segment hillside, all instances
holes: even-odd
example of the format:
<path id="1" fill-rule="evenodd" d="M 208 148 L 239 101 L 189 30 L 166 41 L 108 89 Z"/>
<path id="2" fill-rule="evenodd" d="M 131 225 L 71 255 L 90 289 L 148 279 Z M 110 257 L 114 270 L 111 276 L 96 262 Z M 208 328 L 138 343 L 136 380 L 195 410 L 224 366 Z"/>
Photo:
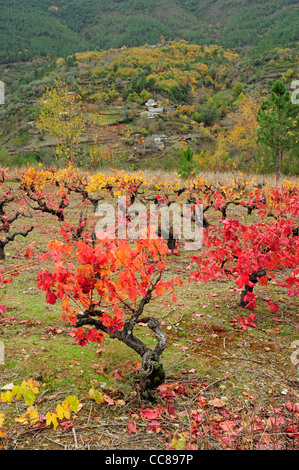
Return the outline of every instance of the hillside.
<path id="1" fill-rule="evenodd" d="M 214 154 L 217 148 L 218 134 L 232 125 L 230 114 L 236 112 L 243 98 L 255 94 L 258 100 L 269 93 L 273 80 L 282 79 L 287 87 L 299 75 L 298 48 L 275 49 L 251 58 L 242 56 L 230 50 L 217 46 L 204 46 L 189 44 L 183 40 L 169 42 L 163 41 L 157 45 L 115 49 L 107 51 L 88 51 L 70 56 L 66 59 L 39 58 L 32 61 L 0 65 L 0 74 L 6 85 L 6 104 L 0 108 L 0 161 L 3 166 L 22 166 L 29 161 L 52 165 L 57 141 L 53 136 L 39 131 L 36 126 L 42 104 L 40 100 L 48 87 L 53 88 L 57 79 L 66 83 L 70 92 L 76 92 L 85 106 L 86 131 L 81 140 L 79 164 L 85 166 L 93 166 L 94 147 L 98 148 L 112 164 L 155 167 L 176 168 L 179 142 L 192 135 L 192 148 L 199 155 Z M 239 168 L 249 170 L 242 154 L 225 160 L 225 167 L 230 168 L 238 161 Z M 167 136 L 167 146 L 162 141 L 157 145 L 155 137 L 163 134 Z M 286 171 L 299 172 L 290 160 Z M 153 108 L 147 104 L 152 98 L 158 107 Z M 270 171 L 272 167 L 262 162 L 264 168 Z"/>
<path id="2" fill-rule="evenodd" d="M 200 2 L 193 0 L 186 2 L 182 0 L 103 0 L 99 1 L 93 0 L 87 2 L 83 0 L 44 0 L 12 0 L 6 3 L 2 0 L 0 24 L 0 62 L 5 63 L 30 59 L 36 55 L 58 57 L 88 50 L 138 46 L 145 44 L 157 44 L 163 35 L 166 40 L 183 39 L 199 44 L 217 44 L 221 46 L 236 49 L 241 53 L 250 49 L 261 51 L 277 47 L 292 46 L 299 40 L 297 22 L 299 5 L 297 0 L 269 0 L 262 2 L 247 0 L 204 0 Z"/>

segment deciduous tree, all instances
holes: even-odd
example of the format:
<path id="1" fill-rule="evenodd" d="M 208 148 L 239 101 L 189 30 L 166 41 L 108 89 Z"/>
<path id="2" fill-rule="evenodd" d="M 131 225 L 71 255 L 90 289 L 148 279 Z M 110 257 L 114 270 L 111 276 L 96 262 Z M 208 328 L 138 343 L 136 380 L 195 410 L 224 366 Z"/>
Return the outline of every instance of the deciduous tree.
<path id="1" fill-rule="evenodd" d="M 56 81 L 54 87 L 46 91 L 40 101 L 41 110 L 37 124 L 38 129 L 42 132 L 48 133 L 57 137 L 58 143 L 56 149 L 56 153 L 59 158 L 65 158 L 72 163 L 75 163 L 77 151 L 85 129 L 86 124 L 83 104 L 78 94 L 74 92 L 70 91 L 69 87 L 62 81 Z"/>

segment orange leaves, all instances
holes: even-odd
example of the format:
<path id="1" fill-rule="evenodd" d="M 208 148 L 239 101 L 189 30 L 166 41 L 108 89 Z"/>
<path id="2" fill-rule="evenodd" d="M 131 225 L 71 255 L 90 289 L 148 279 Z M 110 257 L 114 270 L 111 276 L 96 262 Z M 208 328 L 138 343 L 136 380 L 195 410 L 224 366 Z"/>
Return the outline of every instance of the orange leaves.
<path id="1" fill-rule="evenodd" d="M 50 171 L 43 169 L 41 165 L 38 167 L 27 167 L 21 174 L 21 185 L 22 189 L 27 190 L 40 190 L 44 188 L 48 184 L 54 184 L 54 173 Z"/>
<path id="2" fill-rule="evenodd" d="M 51 258 L 52 262 L 56 262 L 60 259 L 63 259 L 71 253 L 72 247 L 71 245 L 67 245 L 57 240 L 53 240 L 51 241 L 50 241 L 48 246 L 49 248 L 47 254 L 46 252 L 46 257 Z"/>
<path id="3" fill-rule="evenodd" d="M 160 282 L 156 287 L 156 291 L 157 295 L 163 295 L 165 291 L 166 284 L 164 282 Z"/>
<path id="4" fill-rule="evenodd" d="M 129 313 L 133 313 L 138 307 L 138 303 L 150 292 L 152 301 L 155 297 L 168 293 L 172 294 L 172 299 L 175 303 L 177 299 L 174 293 L 175 286 L 181 284 L 181 280 L 177 278 L 172 281 L 163 282 L 162 275 L 166 267 L 167 247 L 163 239 L 138 239 L 134 245 L 125 239 L 115 240 L 108 239 L 100 240 L 93 246 L 82 240 L 72 244 L 55 241 L 50 242 L 45 258 L 50 258 L 54 264 L 52 272 L 45 269 L 38 274 L 38 287 L 45 291 L 48 304 L 54 304 L 60 299 L 63 312 L 63 320 L 67 319 L 76 326 L 79 309 L 97 318 L 96 329 L 76 328 L 70 334 L 81 347 L 90 342 L 100 343 L 105 339 L 101 329 L 111 335 L 122 329 L 125 318 Z M 96 309 L 97 313 L 92 315 Z"/>
<path id="5" fill-rule="evenodd" d="M 69 302 L 69 298 L 68 297 L 64 297 L 61 304 L 63 311 L 67 313 L 72 313 L 74 310 L 75 309 L 71 306 L 70 306 Z"/>
<path id="6" fill-rule="evenodd" d="M 160 260 L 157 264 L 158 269 L 162 271 L 165 269 L 166 265 L 166 263 L 161 261 Z"/>

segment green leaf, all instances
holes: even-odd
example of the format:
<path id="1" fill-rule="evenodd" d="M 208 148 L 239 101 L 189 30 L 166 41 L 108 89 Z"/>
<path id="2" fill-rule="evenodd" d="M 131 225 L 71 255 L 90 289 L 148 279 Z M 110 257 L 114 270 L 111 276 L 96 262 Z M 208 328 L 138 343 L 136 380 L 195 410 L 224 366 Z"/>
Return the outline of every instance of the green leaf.
<path id="1" fill-rule="evenodd" d="M 26 404 L 31 405 L 33 404 L 35 399 L 35 395 L 31 389 L 24 389 L 23 392 L 23 396 L 26 403 Z"/>

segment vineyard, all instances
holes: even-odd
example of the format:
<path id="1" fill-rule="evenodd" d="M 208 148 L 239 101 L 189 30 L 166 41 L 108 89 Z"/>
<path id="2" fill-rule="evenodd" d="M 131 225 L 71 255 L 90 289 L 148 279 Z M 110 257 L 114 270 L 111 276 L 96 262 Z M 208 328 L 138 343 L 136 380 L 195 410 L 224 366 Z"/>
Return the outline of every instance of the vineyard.
<path id="1" fill-rule="evenodd" d="M 3 362 L 0 366 L 0 445 L 2 449 L 97 449 L 215 450 L 222 449 L 257 450 L 298 450 L 299 428 L 298 354 L 299 238 L 299 182 L 283 180 L 280 184 L 262 182 L 256 178 L 237 173 L 229 180 L 190 175 L 186 180 L 177 175 L 153 176 L 146 173 L 117 170 L 89 173 L 72 165 L 62 169 L 40 166 L 17 170 L 1 169 L 0 225 L 1 229 L 0 252 L 1 263 L 0 340 L 3 352 Z M 154 231 L 151 225 L 150 212 L 153 206 L 158 211 L 177 209 L 183 229 L 189 220 L 193 232 L 198 228 L 196 208 L 201 208 L 201 246 L 187 250 L 189 240 L 171 217 L 167 235 L 159 218 Z M 100 208 L 115 214 L 115 222 L 103 235 Z M 136 207 L 142 214 L 142 220 L 135 217 Z M 138 237 L 129 237 L 138 228 Z"/>

